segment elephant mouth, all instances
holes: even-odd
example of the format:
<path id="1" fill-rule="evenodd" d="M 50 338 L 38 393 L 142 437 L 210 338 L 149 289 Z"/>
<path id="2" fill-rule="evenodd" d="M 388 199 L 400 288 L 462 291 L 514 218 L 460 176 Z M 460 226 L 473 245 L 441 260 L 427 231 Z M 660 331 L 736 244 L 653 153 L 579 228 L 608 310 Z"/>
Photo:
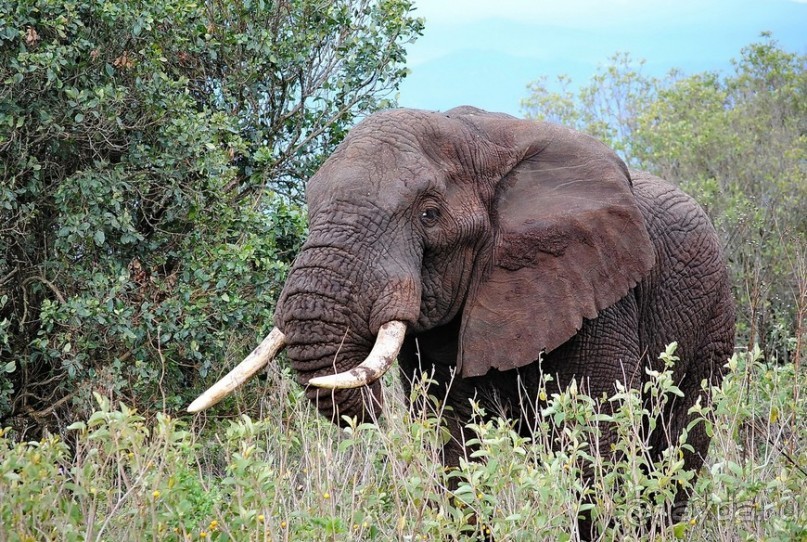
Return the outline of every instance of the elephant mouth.
<path id="1" fill-rule="evenodd" d="M 394 320 L 383 324 L 380 328 L 373 347 L 366 359 L 357 366 L 347 371 L 311 378 L 307 385 L 328 389 L 348 389 L 357 388 L 371 384 L 383 376 L 393 364 L 402 346 L 406 332 L 406 324 L 400 321 Z M 282 331 L 275 327 L 267 336 L 243 361 L 191 403 L 186 410 L 191 413 L 196 413 L 211 407 L 222 400 L 264 367 L 273 361 L 288 343 Z"/>

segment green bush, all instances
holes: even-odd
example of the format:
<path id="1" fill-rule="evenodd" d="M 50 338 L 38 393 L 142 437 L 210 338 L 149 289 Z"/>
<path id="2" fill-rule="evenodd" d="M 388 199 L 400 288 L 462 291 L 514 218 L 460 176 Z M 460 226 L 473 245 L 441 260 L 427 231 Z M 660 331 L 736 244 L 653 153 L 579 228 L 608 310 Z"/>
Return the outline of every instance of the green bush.
<path id="1" fill-rule="evenodd" d="M 94 391 L 149 411 L 178 406 L 226 366 L 219 363 L 247 351 L 270 325 L 273 308 L 289 264 L 305 234 L 305 214 L 301 198 L 303 183 L 359 116 L 389 104 L 387 97 L 404 75 L 405 44 L 421 33 L 422 21 L 411 17 L 409 0 L 176 1 L 147 0 L 125 3 L 102 0 L 0 0 L 0 273 L 0 420 L 35 438 L 43 426 L 55 428 L 90 413 Z"/>
<path id="2" fill-rule="evenodd" d="M 804 365 L 765 362 L 758 347 L 743 355 L 735 355 L 729 363 L 732 372 L 714 396 L 713 440 L 709 463 L 697 484 L 691 508 L 699 525 L 699 538 L 710 540 L 807 540 L 807 503 L 804 486 L 807 481 L 807 428 L 804 423 L 807 401 L 803 391 L 807 382 Z"/>
<path id="3" fill-rule="evenodd" d="M 407 540 L 474 539 L 480 531 L 493 534 L 497 540 L 575 540 L 575 514 L 592 508 L 605 540 L 805 540 L 807 516 L 803 495 L 807 457 L 807 431 L 801 422 L 807 401 L 798 391 L 807 381 L 807 374 L 793 365 L 765 364 L 755 352 L 736 355 L 730 362 L 733 370 L 714 394 L 714 408 L 697 407 L 714 437 L 709 459 L 696 485 L 684 522 L 669 527 L 663 522 L 677 487 L 691 485 L 692 473 L 683 470 L 679 452 L 686 438 L 651 466 L 641 432 L 644 407 L 637 390 L 621 390 L 609 401 L 615 406 L 607 416 L 596 409 L 598 402 L 573 387 L 549 400 L 535 442 L 518 435 L 507 421 L 480 415 L 473 427 L 477 433 L 476 461 L 463 463 L 460 470 L 445 472 L 438 459 L 444 435 L 437 415 L 406 412 L 396 382 L 386 382 L 390 410 L 379 424 L 352 424 L 342 431 L 314 412 L 287 372 L 272 372 L 264 386 L 270 391 L 261 402 L 262 420 L 247 417 L 194 419 L 194 426 L 161 413 L 151 422 L 133 410 L 97 395 L 98 410 L 85 421 L 71 425 L 71 447 L 54 435 L 35 442 L 16 442 L 7 429 L 0 439 L 0 514 L 5 540 Z M 650 409 L 661 409 L 668 394 L 677 392 L 668 372 L 650 374 L 647 391 L 657 398 Z M 591 449 L 603 421 L 615 424 L 619 436 L 612 454 Z M 455 492 L 445 489 L 456 478 L 459 482 Z M 582 483 L 583 470 L 591 474 L 590 483 Z M 417 400 L 422 388 L 412 391 Z"/>

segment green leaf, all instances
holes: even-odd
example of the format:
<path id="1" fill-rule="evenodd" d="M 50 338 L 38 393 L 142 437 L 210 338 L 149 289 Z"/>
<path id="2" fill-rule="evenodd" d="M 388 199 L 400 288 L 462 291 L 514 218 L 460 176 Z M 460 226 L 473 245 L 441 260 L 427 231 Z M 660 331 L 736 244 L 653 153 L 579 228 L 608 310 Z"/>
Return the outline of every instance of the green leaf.
<path id="1" fill-rule="evenodd" d="M 78 421 L 73 423 L 66 427 L 67 430 L 77 430 L 82 431 L 86 430 L 87 426 L 85 422 L 79 421 Z"/>

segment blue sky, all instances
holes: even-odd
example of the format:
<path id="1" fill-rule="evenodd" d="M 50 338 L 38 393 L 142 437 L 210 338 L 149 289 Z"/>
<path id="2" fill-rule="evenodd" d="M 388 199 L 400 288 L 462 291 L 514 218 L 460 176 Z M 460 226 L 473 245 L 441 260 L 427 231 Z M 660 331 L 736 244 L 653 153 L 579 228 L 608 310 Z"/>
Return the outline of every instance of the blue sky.
<path id="1" fill-rule="evenodd" d="M 402 83 L 398 101 L 401 106 L 441 110 L 464 104 L 520 115 L 520 99 L 527 96 L 526 84 L 543 74 L 554 80 L 556 75 L 566 73 L 581 85 L 615 52 L 627 51 L 636 59 L 645 59 L 643 74 L 660 77 L 675 67 L 689 74 L 707 70 L 731 71 L 731 58 L 738 58 L 741 47 L 758 40 L 762 31 L 771 31 L 782 47 L 792 52 L 807 53 L 807 0 L 415 0 L 415 14 L 426 18 L 425 35 L 408 47 L 408 63 L 411 73 Z"/>

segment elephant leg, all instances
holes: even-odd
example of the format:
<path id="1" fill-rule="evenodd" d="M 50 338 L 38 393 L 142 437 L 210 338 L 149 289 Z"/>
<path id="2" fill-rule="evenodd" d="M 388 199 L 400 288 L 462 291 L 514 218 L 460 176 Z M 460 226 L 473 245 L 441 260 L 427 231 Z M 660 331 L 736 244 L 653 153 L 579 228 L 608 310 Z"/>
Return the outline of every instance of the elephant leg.
<path id="1" fill-rule="evenodd" d="M 474 437 L 465 426 L 473 419 L 472 405 L 467 399 L 474 397 L 476 391 L 471 383 L 455 375 L 455 365 L 457 353 L 456 324 L 452 323 L 442 328 L 437 328 L 418 337 L 407 337 L 397 359 L 407 402 L 413 399 L 418 403 L 408 405 L 420 415 L 441 415 L 441 422 L 450 435 L 442 450 L 442 463 L 448 468 L 460 466 L 460 458 L 467 458 L 470 451 L 466 443 Z M 417 397 L 411 397 L 413 385 L 419 385 L 423 377 L 429 379 L 425 388 Z M 432 404 L 432 398 L 437 400 L 439 404 Z"/>
<path id="2" fill-rule="evenodd" d="M 617 381 L 629 389 L 638 389 L 641 384 L 641 352 L 638 334 L 638 310 L 635 297 L 629 295 L 616 304 L 602 311 L 596 319 L 584 320 L 582 328 L 575 337 L 545 357 L 542 365 L 543 373 L 551 376 L 555 379 L 552 390 L 547 390 L 548 394 L 568 388 L 573 379 L 581 392 L 596 400 L 602 413 L 611 414 L 611 402 L 602 399 L 612 397 L 617 389 Z M 602 424 L 600 428 L 600 442 L 592 443 L 593 451 L 608 455 L 617 436 L 609 424 Z"/>
<path id="3" fill-rule="evenodd" d="M 681 435 L 686 429 L 699 415 L 689 413 L 690 408 L 699 401 L 703 405 L 710 405 L 710 388 L 721 384 L 726 369 L 726 365 L 733 352 L 733 312 L 717 306 L 714 312 L 715 316 L 704 327 L 704 337 L 698 347 L 689 352 L 681 352 L 681 360 L 677 363 L 683 367 L 674 370 L 677 385 L 684 396 L 671 396 L 662 414 L 662 419 L 657 420 L 656 429 L 650 436 L 650 441 L 653 451 L 653 459 L 658 460 L 666 448 L 677 444 Z M 694 476 L 690 483 L 690 487 L 694 486 L 700 469 L 703 465 L 712 438 L 707 433 L 705 423 L 696 423 L 687 433 L 687 443 L 693 448 L 683 450 L 684 468 L 693 472 Z M 674 523 L 682 520 L 692 490 L 687 487 L 680 487 L 677 492 L 670 520 Z"/>
<path id="4" fill-rule="evenodd" d="M 465 426 L 473 420 L 474 413 L 471 403 L 468 399 L 475 397 L 477 391 L 473 383 L 455 376 L 456 342 L 449 339 L 443 341 L 439 335 L 430 334 L 417 340 L 408 336 L 398 357 L 402 383 L 410 409 L 417 415 L 422 416 L 439 415 L 442 426 L 448 433 L 448 437 L 441 449 L 441 462 L 446 469 L 458 468 L 462 459 L 468 460 L 474 449 L 468 442 L 477 435 Z M 477 531 L 478 539 L 487 541 L 494 539 L 483 531 L 484 522 L 473 513 L 468 517 L 468 525 Z M 446 489 L 450 492 L 456 491 L 463 479 L 458 476 L 452 476 L 447 480 Z M 413 395 L 413 389 L 421 385 L 423 378 L 429 379 L 422 391 Z M 437 403 L 432 402 L 435 398 Z"/>
<path id="5" fill-rule="evenodd" d="M 546 356 L 543 362 L 543 372 L 554 377 L 553 390 L 547 390 L 547 394 L 567 388 L 573 380 L 577 383 L 578 389 L 596 401 L 600 413 L 611 414 L 613 403 L 603 399 L 615 395 L 617 381 L 629 389 L 638 389 L 641 384 L 641 350 L 638 331 L 638 308 L 635 296 L 629 295 L 616 304 L 602 311 L 596 319 L 584 321 L 581 329 L 574 338 Z M 618 460 L 612 447 L 618 436 L 612 424 L 602 421 L 598 428 L 599 437 L 589 443 L 594 454 L 614 461 Z M 586 514 L 579 518 L 578 528 L 582 540 L 597 539 L 598 531 L 594 518 Z M 581 465 L 585 484 L 590 484 L 594 475 L 592 465 Z"/>

